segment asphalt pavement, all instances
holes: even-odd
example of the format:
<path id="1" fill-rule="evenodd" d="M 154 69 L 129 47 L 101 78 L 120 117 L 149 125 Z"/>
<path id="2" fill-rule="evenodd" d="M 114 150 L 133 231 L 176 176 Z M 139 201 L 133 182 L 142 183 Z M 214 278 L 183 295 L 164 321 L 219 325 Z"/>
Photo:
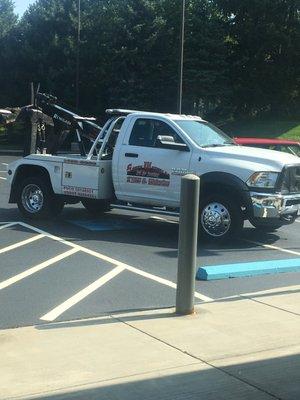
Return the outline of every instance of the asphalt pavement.
<path id="1" fill-rule="evenodd" d="M 178 222 L 176 218 L 117 210 L 113 210 L 100 219 L 92 218 L 81 205 L 66 206 L 59 218 L 48 221 L 33 222 L 22 218 L 16 206 L 8 204 L 9 189 L 5 177 L 7 164 L 17 157 L 0 155 L 0 328 L 4 329 L 100 316 L 118 312 L 171 307 L 175 304 L 177 263 Z M 211 244 L 199 240 L 197 264 L 203 266 L 257 261 L 282 260 L 300 258 L 300 226 L 298 221 L 293 224 L 282 228 L 273 234 L 262 234 L 247 224 L 240 238 L 230 243 L 221 245 Z M 300 283 L 300 272 L 273 274 L 213 281 L 196 281 L 195 303 L 199 304 L 242 294 L 292 286 Z"/>

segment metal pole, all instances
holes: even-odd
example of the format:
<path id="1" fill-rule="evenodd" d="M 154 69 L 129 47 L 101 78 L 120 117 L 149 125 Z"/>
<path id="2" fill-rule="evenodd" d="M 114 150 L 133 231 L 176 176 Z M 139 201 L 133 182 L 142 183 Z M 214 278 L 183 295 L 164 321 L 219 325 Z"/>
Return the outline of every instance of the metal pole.
<path id="1" fill-rule="evenodd" d="M 78 4 L 77 2 L 78 8 L 78 16 L 77 35 L 77 46 L 76 65 L 76 107 L 78 110 L 79 104 L 79 71 L 80 51 L 80 40 L 81 20 L 81 0 L 78 0 Z"/>
<path id="2" fill-rule="evenodd" d="M 31 93 L 31 97 L 30 104 L 33 105 L 34 105 L 34 96 L 35 98 L 34 93 L 34 85 L 32 81 L 30 84 Z"/>
<path id="3" fill-rule="evenodd" d="M 180 214 L 179 232 L 178 255 L 177 289 L 176 296 L 176 313 L 181 314 L 190 314 L 194 312 L 194 299 L 195 285 L 196 265 L 197 247 L 198 225 L 199 202 L 200 186 L 200 179 L 197 175 L 189 174 L 183 177 L 181 181 Z"/>
<path id="4" fill-rule="evenodd" d="M 34 109 L 32 109 L 31 112 L 31 135 L 30 150 L 30 154 L 35 154 L 36 152 L 37 133 L 37 125 L 38 111 Z"/>
<path id="5" fill-rule="evenodd" d="M 179 75 L 179 79 L 178 100 L 178 113 L 181 114 L 182 112 L 182 91 L 183 73 L 183 69 L 184 49 L 184 43 L 185 23 L 185 0 L 182 0 L 181 17 L 181 23 L 180 44 L 180 60 Z"/>

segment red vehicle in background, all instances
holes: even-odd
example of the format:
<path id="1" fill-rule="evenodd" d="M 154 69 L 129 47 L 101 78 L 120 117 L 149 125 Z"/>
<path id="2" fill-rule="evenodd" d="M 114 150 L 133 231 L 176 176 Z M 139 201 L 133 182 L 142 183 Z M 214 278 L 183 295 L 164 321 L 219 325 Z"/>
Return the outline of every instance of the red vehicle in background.
<path id="1" fill-rule="evenodd" d="M 244 146 L 257 147 L 274 150 L 281 151 L 295 155 L 300 157 L 300 141 L 289 140 L 279 139 L 254 138 L 247 138 L 235 137 L 234 139 L 237 144 Z"/>

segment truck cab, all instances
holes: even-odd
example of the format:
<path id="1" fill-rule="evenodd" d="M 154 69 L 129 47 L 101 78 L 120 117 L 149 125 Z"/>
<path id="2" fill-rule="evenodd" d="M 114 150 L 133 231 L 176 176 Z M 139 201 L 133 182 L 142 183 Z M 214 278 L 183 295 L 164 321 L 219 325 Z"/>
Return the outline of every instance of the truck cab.
<path id="1" fill-rule="evenodd" d="M 189 172 L 200 176 L 201 184 L 199 227 L 203 235 L 215 240 L 221 240 L 238 233 L 247 219 L 256 227 L 265 230 L 274 230 L 285 224 L 292 223 L 297 217 L 300 201 L 300 167 L 299 158 L 291 155 L 268 150 L 237 146 L 233 140 L 213 125 L 197 116 L 154 113 L 130 110 L 106 110 L 109 117 L 86 156 L 80 155 L 63 155 L 33 154 L 10 165 L 8 171 L 12 187 L 9 202 L 17 202 L 20 211 L 28 217 L 37 218 L 48 215 L 53 215 L 61 210 L 64 204 L 81 201 L 90 211 L 100 213 L 112 207 L 126 207 L 132 209 L 150 209 L 163 212 L 179 212 L 181 177 Z"/>

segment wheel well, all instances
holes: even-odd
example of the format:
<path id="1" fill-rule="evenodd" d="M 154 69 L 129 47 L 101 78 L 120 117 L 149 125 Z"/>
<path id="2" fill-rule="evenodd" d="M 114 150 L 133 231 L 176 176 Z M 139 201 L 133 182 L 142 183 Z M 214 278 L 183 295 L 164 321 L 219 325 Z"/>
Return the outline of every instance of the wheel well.
<path id="1" fill-rule="evenodd" d="M 216 184 L 215 182 L 213 183 L 205 183 L 201 188 L 200 199 L 214 195 L 230 197 L 239 204 L 246 218 L 249 210 L 249 206 L 250 206 L 247 194 L 239 188 L 234 187 L 234 186 L 221 183 Z"/>
<path id="2" fill-rule="evenodd" d="M 52 190 L 53 190 L 51 182 L 49 173 L 46 168 L 40 166 L 32 165 L 21 165 L 17 170 L 14 177 L 11 188 L 9 203 L 15 203 L 17 202 L 18 192 L 18 187 L 19 189 L 21 183 L 25 178 L 30 177 L 40 177 L 44 179 L 47 183 L 51 189 Z"/>

